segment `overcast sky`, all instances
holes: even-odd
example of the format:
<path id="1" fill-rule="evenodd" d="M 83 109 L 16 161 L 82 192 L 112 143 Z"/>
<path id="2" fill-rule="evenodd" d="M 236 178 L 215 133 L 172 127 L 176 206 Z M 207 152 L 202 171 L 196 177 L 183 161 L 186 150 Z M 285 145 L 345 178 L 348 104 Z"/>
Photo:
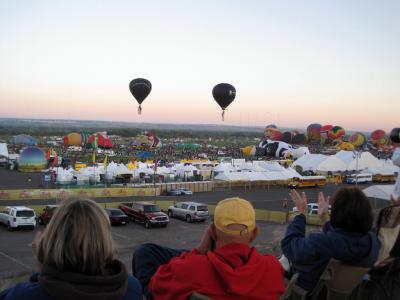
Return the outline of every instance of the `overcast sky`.
<path id="1" fill-rule="evenodd" d="M 274 124 L 281 126 L 305 127 L 311 123 L 332 124 L 355 130 L 390 129 L 400 124 L 400 1 L 338 1 L 282 1 L 149 1 L 118 0 L 108 1 L 58 1 L 54 0 L 20 1 L 0 0 L 0 117 L 51 118 L 146 122 L 235 124 L 246 126 Z M 213 86 L 224 81 L 235 86 L 238 95 L 225 114 L 225 123 L 221 122 L 220 109 L 211 94 Z M 153 90 L 143 104 L 143 115 L 137 115 L 137 104 L 128 90 L 129 81 L 138 77 L 144 77 L 152 82 Z"/>

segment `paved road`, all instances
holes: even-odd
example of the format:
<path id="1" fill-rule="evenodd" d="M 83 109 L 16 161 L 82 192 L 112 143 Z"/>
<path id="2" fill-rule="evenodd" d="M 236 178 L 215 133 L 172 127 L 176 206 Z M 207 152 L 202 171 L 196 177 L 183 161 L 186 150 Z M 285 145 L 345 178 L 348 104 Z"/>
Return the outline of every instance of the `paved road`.
<path id="1" fill-rule="evenodd" d="M 170 247 L 190 249 L 198 244 L 203 233 L 207 227 L 209 223 L 189 223 L 176 219 L 171 219 L 170 224 L 165 228 L 159 228 L 145 229 L 142 224 L 130 223 L 125 226 L 115 226 L 112 228 L 113 236 L 117 246 L 119 258 L 124 262 L 130 273 L 131 265 L 132 254 L 135 248 L 140 244 L 149 242 L 156 243 Z M 36 269 L 36 261 L 31 248 L 31 243 L 35 235 L 36 231 L 45 229 L 39 225 L 34 231 L 26 230 L 19 230 L 8 232 L 5 227 L 0 226 L 0 280 L 29 273 Z M 260 234 L 254 244 L 262 253 L 280 253 L 279 242 L 284 233 L 286 226 L 264 222 L 258 222 L 260 229 Z"/>
<path id="2" fill-rule="evenodd" d="M 100 203 L 109 202 L 128 202 L 133 200 L 137 201 L 156 200 L 162 200 L 193 201 L 201 202 L 211 204 L 215 204 L 222 199 L 230 197 L 238 196 L 248 200 L 258 209 L 275 210 L 282 210 L 282 203 L 284 198 L 290 199 L 289 194 L 290 190 L 288 188 L 279 186 L 273 186 L 268 189 L 260 188 L 253 188 L 250 190 L 242 188 L 235 188 L 231 190 L 220 190 L 212 192 L 195 193 L 193 196 L 180 196 L 176 197 L 170 196 L 127 197 L 107 198 L 96 198 L 95 200 Z M 317 202 L 317 196 L 318 192 L 323 191 L 325 195 L 332 195 L 338 188 L 349 185 L 344 184 L 340 185 L 328 184 L 324 187 L 320 188 L 306 188 L 302 189 L 307 195 L 310 202 Z M 37 199 L 33 200 L 0 200 L 0 206 L 15 205 L 18 203 L 18 205 L 38 205 L 55 204 L 55 200 L 42 200 Z M 373 207 L 379 208 L 387 206 L 387 202 L 383 200 L 373 200 L 372 203 Z M 288 205 L 292 206 L 291 200 Z M 367 186 L 362 186 L 363 188 Z"/>

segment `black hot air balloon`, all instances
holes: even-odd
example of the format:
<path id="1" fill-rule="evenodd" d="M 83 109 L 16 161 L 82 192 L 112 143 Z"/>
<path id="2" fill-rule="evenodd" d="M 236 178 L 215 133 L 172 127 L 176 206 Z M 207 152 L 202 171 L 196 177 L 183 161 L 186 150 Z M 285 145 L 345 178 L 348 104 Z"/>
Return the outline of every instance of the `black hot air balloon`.
<path id="1" fill-rule="evenodd" d="M 212 91 L 213 96 L 215 100 L 219 105 L 222 109 L 222 120 L 224 120 L 224 116 L 225 110 L 232 102 L 235 98 L 236 94 L 236 90 L 235 89 L 232 85 L 225 83 L 220 83 L 215 86 Z"/>
<path id="2" fill-rule="evenodd" d="M 141 114 L 142 108 L 141 109 L 141 104 L 149 94 L 151 92 L 152 86 L 151 82 L 145 79 L 141 78 L 136 78 L 130 82 L 129 87 L 130 91 L 139 104 L 138 110 L 138 114 Z"/>
<path id="3" fill-rule="evenodd" d="M 394 143 L 400 143 L 400 128 L 393 128 L 390 134 L 391 141 Z"/>

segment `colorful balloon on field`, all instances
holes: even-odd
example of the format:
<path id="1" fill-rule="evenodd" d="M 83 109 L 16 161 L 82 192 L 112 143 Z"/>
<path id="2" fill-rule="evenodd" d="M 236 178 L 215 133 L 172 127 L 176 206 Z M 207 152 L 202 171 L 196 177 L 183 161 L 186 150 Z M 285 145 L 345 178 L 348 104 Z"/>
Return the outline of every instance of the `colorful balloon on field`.
<path id="1" fill-rule="evenodd" d="M 328 131 L 328 138 L 332 140 L 342 140 L 344 135 L 345 135 L 345 131 L 342 127 L 338 126 L 334 126 L 329 130 Z"/>
<path id="2" fill-rule="evenodd" d="M 264 131 L 264 137 L 268 139 L 276 141 L 280 141 L 282 138 L 282 133 L 279 129 L 272 127 L 266 127 Z"/>
<path id="3" fill-rule="evenodd" d="M 65 147 L 74 146 L 83 146 L 82 134 L 74 132 L 72 132 L 65 136 L 64 136 L 63 140 L 64 144 Z"/>
<path id="4" fill-rule="evenodd" d="M 294 136 L 292 132 L 286 131 L 287 132 L 283 132 L 282 137 L 281 141 L 282 140 L 284 142 L 289 144 L 292 143 L 293 136 Z"/>
<path id="5" fill-rule="evenodd" d="M 356 147 L 361 147 L 365 145 L 367 141 L 366 137 L 363 133 L 359 132 L 355 132 L 357 133 L 352 134 L 349 139 L 349 142 Z"/>
<path id="6" fill-rule="evenodd" d="M 376 130 L 371 133 L 370 140 L 373 145 L 377 147 L 384 146 L 389 144 L 389 137 L 384 130 L 379 129 L 377 130 Z"/>
<path id="7" fill-rule="evenodd" d="M 44 170 L 47 166 L 47 160 L 46 160 L 44 151 L 36 147 L 29 147 L 23 150 L 18 159 L 18 170 L 24 172 L 35 172 Z"/>
<path id="8" fill-rule="evenodd" d="M 320 140 L 321 144 L 330 144 L 332 140 L 329 138 L 328 133 L 333 127 L 333 125 L 323 125 L 320 129 Z"/>
<path id="9" fill-rule="evenodd" d="M 310 124 L 307 128 L 307 137 L 309 142 L 311 143 L 315 143 L 320 141 L 321 134 L 320 131 L 322 125 L 317 123 L 312 123 L 314 124 Z"/>
<path id="10" fill-rule="evenodd" d="M 113 147 L 113 144 L 111 140 L 107 135 L 100 133 L 95 133 L 91 135 L 88 140 L 88 144 L 90 144 L 93 149 L 100 148 L 109 149 Z"/>
<path id="11" fill-rule="evenodd" d="M 14 145 L 25 146 L 35 146 L 38 144 L 37 140 L 29 135 L 23 134 L 22 134 L 14 136 L 10 141 L 10 144 Z"/>
<path id="12" fill-rule="evenodd" d="M 295 144 L 299 145 L 303 145 L 307 143 L 307 137 L 306 135 L 302 133 L 297 133 L 299 134 L 294 135 L 292 139 L 292 143 Z"/>

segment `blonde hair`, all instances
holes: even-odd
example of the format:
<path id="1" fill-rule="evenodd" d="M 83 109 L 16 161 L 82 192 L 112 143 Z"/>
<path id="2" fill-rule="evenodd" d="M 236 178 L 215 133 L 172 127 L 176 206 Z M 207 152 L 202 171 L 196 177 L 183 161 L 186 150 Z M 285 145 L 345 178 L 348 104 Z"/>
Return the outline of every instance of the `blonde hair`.
<path id="1" fill-rule="evenodd" d="M 60 207 L 57 208 L 43 235 L 38 247 L 38 259 L 40 263 L 49 265 L 61 270 L 66 270 L 83 274 L 100 275 L 104 274 L 105 267 L 111 264 L 115 257 L 115 247 L 111 232 L 110 222 L 104 209 L 94 201 L 89 199 L 69 199 L 63 201 Z"/>

